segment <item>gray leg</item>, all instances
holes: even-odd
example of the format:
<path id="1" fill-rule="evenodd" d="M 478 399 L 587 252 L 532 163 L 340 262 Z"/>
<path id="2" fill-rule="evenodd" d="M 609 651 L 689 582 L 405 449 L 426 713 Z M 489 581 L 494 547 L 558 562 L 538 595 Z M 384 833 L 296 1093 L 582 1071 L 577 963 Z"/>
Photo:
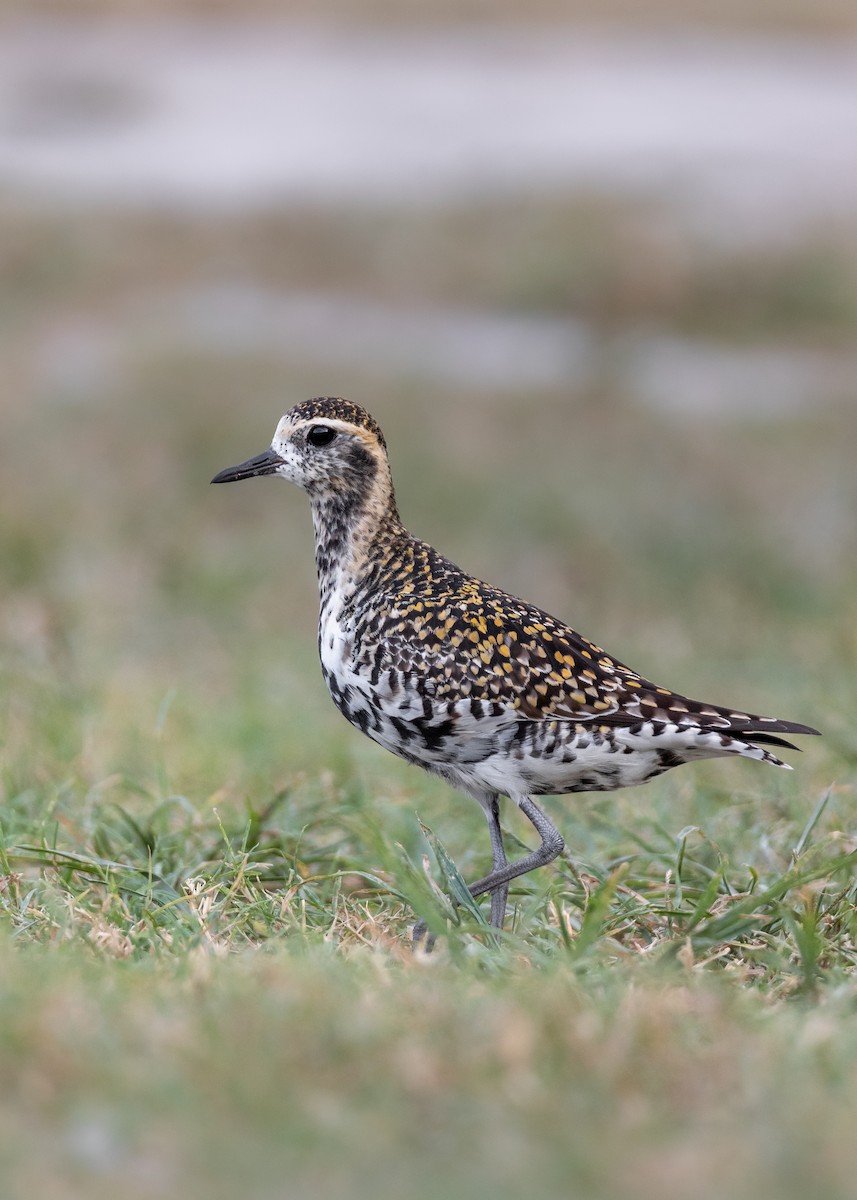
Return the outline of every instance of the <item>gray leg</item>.
<path id="1" fill-rule="evenodd" d="M 531 822 L 541 837 L 541 844 L 536 850 L 513 863 L 507 862 L 499 821 L 499 804 L 496 795 L 489 805 L 484 806 L 488 820 L 493 852 L 493 868 L 490 874 L 468 887 L 474 898 L 488 891 L 492 893 L 490 922 L 493 927 L 502 928 L 509 885 L 511 880 L 547 864 L 555 859 L 564 850 L 564 840 L 548 818 L 528 796 L 519 801 L 519 808 Z M 413 928 L 413 943 L 416 948 L 426 933 L 425 923 L 421 921 Z M 434 944 L 434 936 L 426 938 L 426 951 L 430 952 Z"/>
<path id="2" fill-rule="evenodd" d="M 485 809 L 491 840 L 493 859 L 492 874 L 503 869 L 508 863 L 503 842 L 499 818 L 499 797 L 495 794 Z M 509 883 L 503 883 L 491 891 L 491 901 L 490 924 L 496 928 L 503 928 Z"/>
<path id="3" fill-rule="evenodd" d="M 497 867 L 488 875 L 470 886 L 470 892 L 475 897 L 489 891 L 496 894 L 497 890 L 507 886 L 511 880 L 552 861 L 564 850 L 564 840 L 548 818 L 528 796 L 519 802 L 520 809 L 531 822 L 541 837 L 541 843 L 538 849 L 515 862 Z"/>
<path id="4" fill-rule="evenodd" d="M 504 847 L 499 818 L 499 797 L 497 793 L 491 793 L 484 798 L 480 797 L 480 804 L 486 816 L 488 823 L 492 849 L 492 874 L 506 866 L 508 862 Z M 503 928 L 508 890 L 508 884 L 501 884 L 491 894 L 490 925 L 496 928 Z M 425 952 L 431 952 L 435 941 L 434 935 L 427 935 L 425 921 L 419 921 L 414 926 L 412 932 L 412 942 L 415 948 L 425 939 Z"/>

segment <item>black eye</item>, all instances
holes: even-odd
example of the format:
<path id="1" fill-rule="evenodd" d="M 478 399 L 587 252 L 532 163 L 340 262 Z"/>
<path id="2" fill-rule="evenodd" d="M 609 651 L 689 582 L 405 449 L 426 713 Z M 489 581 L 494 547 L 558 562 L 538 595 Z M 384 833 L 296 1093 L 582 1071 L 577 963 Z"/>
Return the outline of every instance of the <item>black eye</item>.
<path id="1" fill-rule="evenodd" d="M 320 447 L 328 445 L 334 440 L 337 435 L 337 431 L 329 426 L 321 425 L 316 425 L 311 427 L 307 435 L 307 440 L 309 444 L 315 447 Z"/>

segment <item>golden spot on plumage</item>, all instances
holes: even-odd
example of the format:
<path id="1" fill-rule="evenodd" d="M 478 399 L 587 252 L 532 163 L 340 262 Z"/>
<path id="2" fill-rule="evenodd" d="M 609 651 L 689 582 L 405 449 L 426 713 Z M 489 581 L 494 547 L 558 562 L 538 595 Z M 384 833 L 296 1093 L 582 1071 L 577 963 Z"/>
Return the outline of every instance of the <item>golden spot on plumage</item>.
<path id="1" fill-rule="evenodd" d="M 665 688 L 660 687 L 656 687 L 655 690 L 658 694 L 665 695 L 671 695 L 670 690 Z"/>
<path id="2" fill-rule="evenodd" d="M 626 686 L 636 689 L 641 688 L 641 683 L 637 680 L 629 678 L 626 681 Z"/>
<path id="3" fill-rule="evenodd" d="M 594 701 L 593 706 L 596 710 L 602 711 L 608 709 L 612 707 L 610 703 L 601 699 Z"/>
<path id="4" fill-rule="evenodd" d="M 569 680 L 573 678 L 573 673 L 569 667 L 564 667 L 560 673 L 560 678 L 565 681 Z"/>
<path id="5" fill-rule="evenodd" d="M 505 658 L 510 658 L 510 650 L 508 646 L 504 642 L 498 646 L 498 650 L 499 654 Z"/>
<path id="6" fill-rule="evenodd" d="M 582 691 L 578 690 L 571 692 L 569 698 L 574 704 L 583 705 L 586 703 L 586 697 Z"/>
<path id="7" fill-rule="evenodd" d="M 548 685 L 543 682 L 539 682 L 534 685 L 534 690 L 540 695 L 544 697 L 548 694 Z"/>

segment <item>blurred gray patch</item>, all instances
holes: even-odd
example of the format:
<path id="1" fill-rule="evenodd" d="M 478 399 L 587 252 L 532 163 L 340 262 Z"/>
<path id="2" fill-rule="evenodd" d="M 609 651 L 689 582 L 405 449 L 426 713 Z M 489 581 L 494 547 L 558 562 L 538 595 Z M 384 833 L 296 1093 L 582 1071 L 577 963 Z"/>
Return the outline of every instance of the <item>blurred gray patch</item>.
<path id="1" fill-rule="evenodd" d="M 69 197 L 101 203 L 249 210 L 274 204 L 428 204 L 567 191 L 645 199 L 729 242 L 770 239 L 826 217 L 850 218 L 857 204 L 857 50 L 850 40 L 713 36 L 676 31 L 645 35 L 560 26 L 553 30 L 435 29 L 413 33 L 297 27 L 282 23 L 224 26 L 206 22 L 140 25 L 118 22 L 5 28 L 0 47 L 0 171 L 0 183 L 55 204 Z"/>
<path id="2" fill-rule="evenodd" d="M 35 71 L 19 79 L 8 101 L 1 125 L 9 135 L 24 138 L 65 138 L 90 137 L 115 131 L 136 121 L 149 110 L 150 102 L 143 90 L 117 76 L 99 75 L 78 70 L 61 68 L 55 71 Z"/>

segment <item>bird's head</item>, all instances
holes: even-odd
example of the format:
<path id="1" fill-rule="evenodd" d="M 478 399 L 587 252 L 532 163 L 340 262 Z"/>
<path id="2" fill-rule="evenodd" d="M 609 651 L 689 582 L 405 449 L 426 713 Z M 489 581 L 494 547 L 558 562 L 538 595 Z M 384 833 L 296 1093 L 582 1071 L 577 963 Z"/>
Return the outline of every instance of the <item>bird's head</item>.
<path id="1" fill-rule="evenodd" d="M 282 417 L 275 432 L 270 448 L 256 456 L 222 471 L 212 479 L 211 483 L 223 483 L 264 475 L 279 475 L 303 488 L 315 502 L 332 501 L 345 504 L 363 502 L 384 490 L 392 500 L 385 440 L 379 427 L 370 414 L 357 405 L 339 398 L 316 398 L 297 405 Z"/>

